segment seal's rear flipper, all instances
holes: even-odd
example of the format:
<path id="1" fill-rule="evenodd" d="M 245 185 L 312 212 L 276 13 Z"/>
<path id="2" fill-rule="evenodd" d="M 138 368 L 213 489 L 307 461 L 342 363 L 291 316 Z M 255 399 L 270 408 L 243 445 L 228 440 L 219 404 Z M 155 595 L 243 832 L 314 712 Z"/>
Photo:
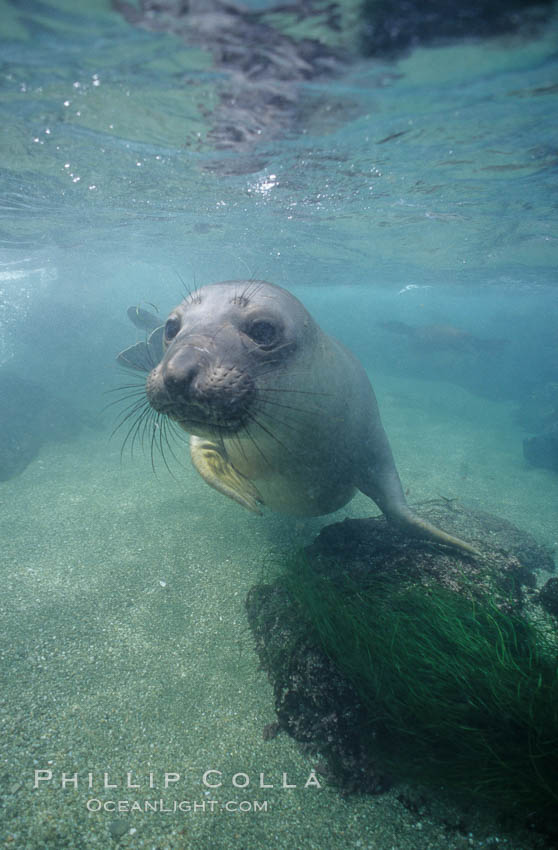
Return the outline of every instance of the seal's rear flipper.
<path id="1" fill-rule="evenodd" d="M 407 534 L 440 543 L 470 555 L 480 555 L 478 551 L 468 543 L 443 531 L 415 514 L 407 504 L 388 441 L 383 429 L 377 428 L 375 433 L 374 450 L 369 449 L 373 462 L 361 471 L 360 479 L 357 483 L 358 488 L 376 503 L 389 521 L 403 530 Z"/>
<path id="2" fill-rule="evenodd" d="M 389 521 L 398 526 L 403 530 L 410 535 L 446 545 L 472 556 L 476 556 L 480 555 L 479 551 L 466 542 L 443 531 L 417 515 L 409 508 L 406 505 L 404 510 L 398 511 L 396 513 L 386 514 Z"/>

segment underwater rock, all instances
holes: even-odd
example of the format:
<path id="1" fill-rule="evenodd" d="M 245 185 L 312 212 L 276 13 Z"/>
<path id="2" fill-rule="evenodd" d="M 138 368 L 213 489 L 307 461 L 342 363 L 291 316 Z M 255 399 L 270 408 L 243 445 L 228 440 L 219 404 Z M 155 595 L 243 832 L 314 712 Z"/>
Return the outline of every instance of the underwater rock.
<path id="1" fill-rule="evenodd" d="M 407 336 L 420 349 L 428 351 L 442 351 L 446 350 L 466 354 L 483 354 L 487 352 L 494 353 L 501 352 L 508 344 L 508 340 L 493 338 L 481 338 L 455 326 L 447 324 L 442 324 L 415 326 L 399 321 L 379 322 L 379 326 L 391 332 Z"/>
<path id="2" fill-rule="evenodd" d="M 21 473 L 37 454 L 44 442 L 69 439 L 77 435 L 85 423 L 97 428 L 97 422 L 88 421 L 85 416 L 61 399 L 53 397 L 44 387 L 3 368 L 0 372 L 0 396 L 2 403 L 0 410 L 0 481 L 5 481 Z"/>
<path id="3" fill-rule="evenodd" d="M 558 473 L 558 423 L 543 433 L 523 440 L 523 453 L 525 458 L 532 466 L 545 468 Z"/>
<path id="4" fill-rule="evenodd" d="M 558 619 L 558 578 L 551 576 L 543 586 L 539 592 L 539 600 L 544 609 Z"/>
<path id="5" fill-rule="evenodd" d="M 542 432 L 558 424 L 558 382 L 547 382 L 534 387 L 522 401 L 516 413 L 516 421 L 526 430 L 535 434 Z"/>
<path id="6" fill-rule="evenodd" d="M 429 0 L 428 5 L 419 0 L 364 0 L 362 7 L 363 30 L 361 42 L 363 53 L 370 56 L 396 56 L 419 45 L 438 44 L 469 38 L 486 38 L 517 32 L 529 36 L 536 34 L 551 12 L 552 0 L 470 0 L 466 3 L 457 4 L 451 0 Z"/>
<path id="7" fill-rule="evenodd" d="M 400 589 L 417 591 L 427 599 L 436 587 L 445 596 L 462 601 L 472 612 L 471 623 L 482 620 L 482 600 L 490 600 L 487 619 L 497 624 L 489 642 L 510 622 L 512 641 L 522 644 L 526 611 L 545 617 L 536 589 L 535 570 L 555 571 L 553 556 L 532 537 L 505 520 L 480 511 L 464 510 L 446 502 L 420 506 L 421 513 L 431 522 L 441 523 L 453 534 L 466 534 L 480 551 L 480 558 L 471 558 L 439 546 L 404 537 L 381 517 L 366 519 L 348 519 L 325 527 L 294 564 L 295 568 L 304 564 L 317 578 L 352 594 L 353 613 L 359 610 L 361 590 L 364 594 L 371 577 L 395 589 L 394 601 Z M 327 763 L 322 772 L 344 791 L 377 793 L 390 786 L 390 771 L 375 752 L 382 735 L 383 710 L 367 705 L 352 677 L 334 656 L 345 651 L 338 645 L 333 652 L 326 650 L 321 630 L 334 628 L 333 619 L 320 624 L 321 610 L 319 604 L 302 609 L 292 592 L 298 573 L 289 566 L 290 580 L 281 575 L 274 583 L 253 586 L 245 602 L 259 660 L 273 685 L 278 728 L 295 738 L 307 752 L 318 754 Z M 558 579 L 549 579 L 546 596 L 558 606 Z M 500 725 L 501 704 L 495 699 L 496 708 L 487 722 Z M 515 660 L 511 660 L 511 689 L 514 693 Z M 473 657 L 468 664 L 476 676 L 478 657 Z M 484 727 L 482 696 L 480 704 L 481 731 Z M 465 686 L 463 697 L 466 713 L 469 699 Z M 356 655 L 364 644 L 356 637 Z M 411 620 L 415 610 L 411 599 Z M 457 658 L 458 677 L 461 662 Z"/>
<path id="8" fill-rule="evenodd" d="M 366 745 L 361 730 L 367 727 L 367 714 L 353 686 L 319 646 L 301 622 L 285 588 L 278 583 L 272 585 L 257 585 L 249 592 L 246 603 L 250 625 L 256 644 L 257 654 L 274 687 L 275 709 L 277 714 L 279 731 L 286 731 L 310 754 L 320 754 L 325 763 L 318 770 L 345 792 L 356 791 L 367 793 L 377 793 L 389 787 L 389 778 L 379 770 Z"/>
<path id="9" fill-rule="evenodd" d="M 522 587 L 533 589 L 536 585 L 535 570 L 554 572 L 555 566 L 551 551 L 540 544 L 527 532 L 520 530 L 507 520 L 482 511 L 455 507 L 453 500 L 433 500 L 419 505 L 421 516 L 436 524 L 441 523 L 452 534 L 467 536 L 484 557 L 464 560 L 443 547 L 425 545 L 421 541 L 406 539 L 382 517 L 363 519 L 349 519 L 324 527 L 312 545 L 306 548 L 309 557 L 328 560 L 334 565 L 341 560 L 344 566 L 349 563 L 351 574 L 365 576 L 372 570 L 398 577 L 401 582 L 412 580 L 424 583 L 434 581 L 451 590 L 462 592 L 465 578 L 469 589 L 472 582 L 479 593 L 490 593 L 509 604 L 510 594 L 521 605 L 523 601 Z"/>

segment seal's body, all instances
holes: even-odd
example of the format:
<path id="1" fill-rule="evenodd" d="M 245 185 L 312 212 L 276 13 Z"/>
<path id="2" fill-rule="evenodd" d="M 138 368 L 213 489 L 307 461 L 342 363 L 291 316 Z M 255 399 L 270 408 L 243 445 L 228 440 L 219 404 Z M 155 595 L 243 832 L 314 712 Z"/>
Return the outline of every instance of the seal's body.
<path id="1" fill-rule="evenodd" d="M 411 533 L 473 553 L 472 547 L 423 521 L 407 505 L 371 384 L 362 365 L 345 347 L 322 331 L 296 297 L 277 286 L 261 281 L 231 281 L 203 287 L 187 298 L 169 315 L 162 332 L 163 357 L 148 375 L 146 387 L 148 402 L 157 412 L 168 416 L 191 434 L 190 445 L 193 463 L 208 484 L 255 512 L 261 504 L 281 512 L 302 516 L 327 514 L 344 506 L 358 489 L 375 501 L 386 517 Z"/>

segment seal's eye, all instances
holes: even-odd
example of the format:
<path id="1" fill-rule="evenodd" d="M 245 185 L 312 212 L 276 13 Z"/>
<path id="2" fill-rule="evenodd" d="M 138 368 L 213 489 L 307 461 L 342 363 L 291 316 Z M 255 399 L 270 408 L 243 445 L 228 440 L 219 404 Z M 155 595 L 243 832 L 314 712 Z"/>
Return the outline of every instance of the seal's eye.
<path id="1" fill-rule="evenodd" d="M 180 329 L 180 319 L 176 316 L 172 316 L 167 319 L 165 326 L 165 338 L 167 341 L 173 339 L 178 333 Z"/>
<path id="2" fill-rule="evenodd" d="M 272 345 L 276 340 L 278 336 L 278 331 L 275 325 L 268 320 L 259 320 L 252 323 L 252 324 L 247 332 L 251 339 L 259 345 L 265 347 Z"/>

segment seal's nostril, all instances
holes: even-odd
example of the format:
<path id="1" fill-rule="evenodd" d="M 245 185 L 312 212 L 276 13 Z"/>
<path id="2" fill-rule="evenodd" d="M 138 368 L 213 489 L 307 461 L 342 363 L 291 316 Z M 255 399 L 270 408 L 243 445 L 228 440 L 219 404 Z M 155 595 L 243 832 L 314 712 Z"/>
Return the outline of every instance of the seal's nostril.
<path id="1" fill-rule="evenodd" d="M 186 370 L 182 370 L 166 369 L 164 375 L 164 381 L 165 387 L 170 394 L 177 394 L 186 395 L 190 388 L 197 370 L 193 367 Z"/>
<path id="2" fill-rule="evenodd" d="M 203 368 L 203 359 L 200 355 L 199 349 L 193 344 L 182 345 L 167 353 L 168 359 L 163 360 L 161 368 L 163 383 L 168 394 L 172 397 L 178 397 L 185 399 L 191 394 L 193 385 Z"/>

